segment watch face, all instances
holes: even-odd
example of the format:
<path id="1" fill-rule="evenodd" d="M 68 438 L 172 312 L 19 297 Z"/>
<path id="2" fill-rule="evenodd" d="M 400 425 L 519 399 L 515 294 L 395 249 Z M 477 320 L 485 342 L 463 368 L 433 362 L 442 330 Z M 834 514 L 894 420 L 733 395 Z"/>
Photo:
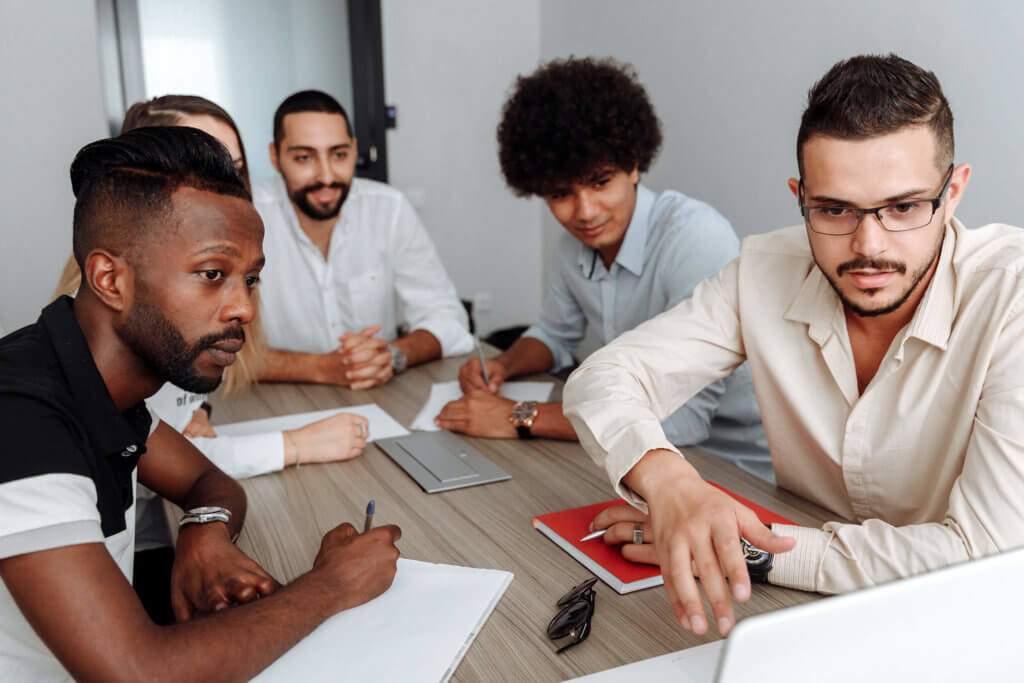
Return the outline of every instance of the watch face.
<path id="1" fill-rule="evenodd" d="M 537 413 L 537 405 L 535 401 L 526 401 L 515 404 L 513 408 L 513 416 L 516 421 L 523 421 L 535 417 Z"/>

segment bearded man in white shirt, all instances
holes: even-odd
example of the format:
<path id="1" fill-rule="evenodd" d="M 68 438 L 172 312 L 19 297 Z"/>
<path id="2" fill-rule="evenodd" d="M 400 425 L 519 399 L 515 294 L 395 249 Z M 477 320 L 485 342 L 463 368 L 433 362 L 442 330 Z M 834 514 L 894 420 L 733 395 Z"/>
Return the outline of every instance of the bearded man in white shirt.
<path id="1" fill-rule="evenodd" d="M 473 349 L 467 315 L 425 229 L 406 198 L 394 188 L 371 180 L 354 178 L 358 147 L 346 112 L 333 97 L 311 89 L 287 97 L 275 113 L 270 158 L 280 176 L 253 185 L 254 203 L 265 224 L 268 264 L 262 274 L 262 314 L 269 351 L 261 378 L 265 380 L 326 383 L 363 389 L 382 384 L 407 367 L 441 357 L 465 353 Z M 396 339 L 399 322 L 407 322 L 409 333 Z"/>
<path id="2" fill-rule="evenodd" d="M 620 493 L 637 507 L 627 519 L 595 518 L 609 543 L 623 542 L 638 519 L 652 544 L 641 546 L 648 559 L 662 566 L 668 595 L 682 625 L 700 634 L 709 628 L 695 579 L 698 575 L 722 634 L 734 625 L 731 597 L 744 602 L 752 593 L 740 537 L 768 552 L 768 583 L 833 594 L 904 577 L 1024 544 L 1024 316 L 1024 231 L 1000 224 L 969 230 L 953 217 L 972 173 L 969 164 L 954 164 L 953 114 L 934 74 L 894 55 L 855 57 L 835 65 L 811 90 L 796 143 L 800 177 L 788 180 L 803 217 L 803 225 L 745 239 L 738 259 L 697 287 L 692 299 L 638 327 L 591 356 L 565 385 L 564 408 L 586 449 L 603 464 Z M 709 382 L 721 378 L 744 360 L 749 361 L 778 484 L 848 519 L 816 529 L 775 524 L 769 532 L 751 511 L 706 483 L 661 433 L 659 421 Z"/>

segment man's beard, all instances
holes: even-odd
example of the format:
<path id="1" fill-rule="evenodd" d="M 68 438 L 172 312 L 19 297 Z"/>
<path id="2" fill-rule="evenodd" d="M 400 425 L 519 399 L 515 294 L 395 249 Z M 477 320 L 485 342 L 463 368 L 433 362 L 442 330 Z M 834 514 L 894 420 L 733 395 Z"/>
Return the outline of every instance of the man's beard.
<path id="1" fill-rule="evenodd" d="M 839 265 L 836 270 L 836 280 L 815 261 L 846 308 L 859 317 L 876 317 L 896 311 L 905 303 L 938 258 L 943 244 L 945 229 L 940 232 L 940 237 L 932 255 L 924 265 L 912 275 L 910 286 L 891 304 L 875 309 L 865 309 L 851 301 L 845 296 L 838 285 L 837 280 L 844 272 L 869 268 L 878 270 L 906 272 L 906 264 L 900 262 L 862 257 L 857 258 Z M 877 289 L 861 290 L 869 296 L 873 296 Z"/>
<path id="2" fill-rule="evenodd" d="M 140 297 L 116 330 L 122 340 L 149 369 L 158 378 L 172 383 L 187 391 L 198 394 L 210 393 L 221 384 L 223 372 L 214 377 L 204 377 L 196 371 L 195 362 L 203 351 L 219 341 L 231 339 L 245 340 L 245 333 L 239 325 L 220 333 L 207 335 L 190 345 L 181 334 L 157 307 Z"/>
<path id="3" fill-rule="evenodd" d="M 342 182 L 334 182 L 329 185 L 322 183 L 312 184 L 299 189 L 290 194 L 290 199 L 305 215 L 315 220 L 327 220 L 337 217 L 349 193 L 350 185 Z M 309 198 L 309 194 L 329 187 L 339 189 L 341 193 L 335 204 L 330 205 L 323 209 L 319 209 L 312 204 Z"/>

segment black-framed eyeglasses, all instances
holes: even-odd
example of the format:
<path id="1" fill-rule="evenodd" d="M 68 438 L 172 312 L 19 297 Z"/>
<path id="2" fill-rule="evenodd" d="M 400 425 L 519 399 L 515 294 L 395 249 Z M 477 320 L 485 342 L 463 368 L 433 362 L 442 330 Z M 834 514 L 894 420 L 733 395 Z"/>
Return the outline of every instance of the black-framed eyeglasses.
<path id="1" fill-rule="evenodd" d="M 853 234 L 858 228 L 866 214 L 873 214 L 875 218 L 884 229 L 891 232 L 901 232 L 919 229 L 929 225 L 938 209 L 949 186 L 954 168 L 951 163 L 941 189 L 935 198 L 907 200 L 872 208 L 858 208 L 847 206 L 828 206 L 808 205 L 803 203 L 804 187 L 802 178 L 799 185 L 800 209 L 807 225 L 814 233 L 837 236 Z"/>
<path id="2" fill-rule="evenodd" d="M 591 623 L 595 608 L 595 599 L 596 595 L 593 587 L 598 580 L 595 576 L 572 588 L 558 600 L 557 605 L 561 608 L 548 624 L 547 631 L 548 638 L 556 643 L 557 649 L 556 653 L 560 653 L 586 639 L 590 633 Z"/>

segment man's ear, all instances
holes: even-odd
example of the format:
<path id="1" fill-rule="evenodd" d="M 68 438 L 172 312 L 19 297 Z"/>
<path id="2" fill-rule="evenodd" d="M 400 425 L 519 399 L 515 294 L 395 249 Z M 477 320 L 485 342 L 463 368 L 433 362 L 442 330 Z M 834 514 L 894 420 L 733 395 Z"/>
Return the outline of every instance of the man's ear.
<path id="1" fill-rule="evenodd" d="M 271 141 L 268 148 L 270 161 L 273 167 L 276 171 L 280 172 L 280 167 L 277 147 L 275 142 Z"/>
<path id="2" fill-rule="evenodd" d="M 102 302 L 113 311 L 124 312 L 130 308 L 134 292 L 134 270 L 123 257 L 103 249 L 95 249 L 86 256 L 82 276 L 82 287 L 86 287 Z"/>

